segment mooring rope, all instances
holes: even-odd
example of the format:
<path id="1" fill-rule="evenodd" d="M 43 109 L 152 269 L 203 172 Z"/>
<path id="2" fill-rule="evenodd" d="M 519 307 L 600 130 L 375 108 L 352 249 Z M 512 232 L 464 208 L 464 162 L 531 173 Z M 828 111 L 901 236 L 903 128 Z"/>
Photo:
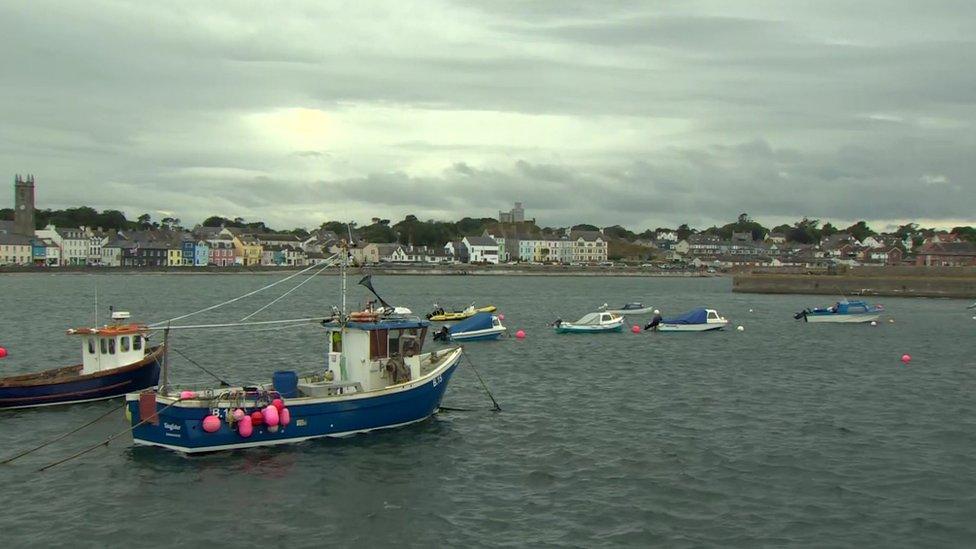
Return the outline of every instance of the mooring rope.
<path id="1" fill-rule="evenodd" d="M 105 440 L 69 456 L 40 468 L 36 472 L 42 472 L 61 464 L 79 457 L 88 453 L 102 446 L 107 446 L 113 440 L 125 434 L 129 433 L 137 428 L 150 421 L 153 417 L 157 417 L 162 412 L 185 400 L 181 397 L 172 403 L 156 411 L 151 415 L 133 426 L 117 433 L 111 436 Z"/>
<path id="2" fill-rule="evenodd" d="M 149 327 L 156 327 L 180 320 L 219 308 L 264 291 L 278 285 L 302 274 L 319 266 L 319 264 L 314 264 L 287 277 L 250 292 L 238 297 L 186 314 L 163 321 L 157 322 L 149 325 Z M 326 261 L 331 261 L 337 256 L 335 254 Z"/>
<path id="3" fill-rule="evenodd" d="M 120 408 L 114 408 L 92 420 L 72 430 L 62 434 L 39 445 L 27 450 L 21 452 L 0 462 L 0 464 L 7 464 L 11 462 L 65 438 L 97 422 L 111 414 L 125 407 L 125 404 Z"/>
<path id="4" fill-rule="evenodd" d="M 240 319 L 241 322 L 245 321 L 270 307 L 296 290 L 311 280 L 327 268 L 333 265 L 331 262 L 325 262 L 323 266 L 304 280 L 278 297 L 268 303 L 255 311 L 247 315 Z"/>
<path id="5" fill-rule="evenodd" d="M 493 407 L 492 411 L 501 411 L 501 409 L 493 395 L 479 372 L 462 346 L 462 353 L 467 362 L 478 378 L 487 395 L 493 403 Z"/>

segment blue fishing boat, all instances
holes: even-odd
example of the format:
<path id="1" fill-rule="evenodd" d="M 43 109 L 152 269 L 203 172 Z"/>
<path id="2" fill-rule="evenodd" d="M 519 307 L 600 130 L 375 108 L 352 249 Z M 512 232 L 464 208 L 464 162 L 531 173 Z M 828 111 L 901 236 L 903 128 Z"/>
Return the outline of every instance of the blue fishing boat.
<path id="1" fill-rule="evenodd" d="M 129 313 L 119 311 L 112 314 L 112 323 L 101 327 L 70 329 L 67 333 L 81 338 L 82 364 L 0 378 L 0 409 L 37 407 L 85 402 L 120 397 L 131 391 L 138 391 L 158 384 L 161 360 L 165 351 L 163 346 L 150 346 L 147 338 L 149 331 L 145 325 L 122 323 L 129 318 Z"/>
<path id="2" fill-rule="evenodd" d="M 165 448 L 185 453 L 195 453 L 291 443 L 322 437 L 336 437 L 401 426 L 422 421 L 437 412 L 449 381 L 460 363 L 463 350 L 459 347 L 424 353 L 422 348 L 431 322 L 406 313 L 403 309 L 390 306 L 377 295 L 382 307 L 347 314 L 335 307 L 331 316 L 319 320 L 325 332 L 320 340 L 328 348 L 322 364 L 308 364 L 306 374 L 289 371 L 275 371 L 271 382 L 252 385 L 211 387 L 168 385 L 167 364 L 163 369 L 163 382 L 158 389 L 128 394 L 126 411 L 131 423 L 134 443 Z M 367 276 L 361 283 L 374 292 Z M 180 326 L 170 326 L 166 330 L 179 330 Z"/>
<path id="3" fill-rule="evenodd" d="M 485 312 L 481 312 L 468 319 L 448 327 L 444 327 L 432 337 L 436 340 L 449 341 L 474 341 L 497 340 L 508 330 L 502 325 L 498 316 Z"/>
<path id="4" fill-rule="evenodd" d="M 794 318 L 798 320 L 802 319 L 806 322 L 815 323 L 861 323 L 877 321 L 885 309 L 879 305 L 872 306 L 861 300 L 851 301 L 845 299 L 836 303 L 832 306 L 823 308 L 807 308 L 795 314 Z"/>

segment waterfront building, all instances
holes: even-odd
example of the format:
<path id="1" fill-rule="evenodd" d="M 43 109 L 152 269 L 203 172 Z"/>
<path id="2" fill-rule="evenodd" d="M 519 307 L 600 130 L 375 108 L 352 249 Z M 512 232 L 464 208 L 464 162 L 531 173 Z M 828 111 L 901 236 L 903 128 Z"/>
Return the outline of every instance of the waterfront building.
<path id="1" fill-rule="evenodd" d="M 30 265 L 32 262 L 32 245 L 31 238 L 10 232 L 4 231 L 0 233 L 0 265 Z"/>
<path id="2" fill-rule="evenodd" d="M 262 245 L 255 237 L 245 235 L 235 235 L 233 239 L 235 251 L 235 258 L 243 267 L 261 265 Z"/>
<path id="3" fill-rule="evenodd" d="M 33 175 L 28 175 L 22 178 L 18 173 L 15 177 L 14 190 L 15 188 L 15 204 L 13 233 L 33 238 L 35 229 L 35 184 Z"/>
<path id="4" fill-rule="evenodd" d="M 193 267 L 200 267 L 207 266 L 209 262 L 210 251 L 209 246 L 206 241 L 200 240 L 194 243 L 194 251 L 192 263 Z"/>
<path id="5" fill-rule="evenodd" d="M 232 266 L 238 263 L 236 257 L 237 252 L 232 238 L 225 236 L 217 236 L 210 240 L 205 242 L 209 253 L 208 264 L 223 267 Z"/>
<path id="6" fill-rule="evenodd" d="M 595 231 L 579 231 L 572 233 L 573 251 L 573 262 L 590 263 L 604 262 L 608 260 L 608 243 L 604 236 L 600 233 Z"/>
<path id="7" fill-rule="evenodd" d="M 499 245 L 493 238 L 484 236 L 467 236 L 462 239 L 462 242 L 468 251 L 470 263 L 482 263 L 499 264 Z"/>
<path id="8" fill-rule="evenodd" d="M 916 256 L 916 266 L 936 266 L 945 267 L 968 266 L 976 266 L 976 244 L 947 238 L 945 241 L 934 241 L 921 247 Z"/>
<path id="9" fill-rule="evenodd" d="M 467 263 L 469 259 L 469 256 L 467 248 L 462 241 L 455 240 L 445 244 L 444 251 L 452 257 L 454 262 Z"/>
<path id="10" fill-rule="evenodd" d="M 166 267 L 179 267 L 188 265 L 184 258 L 184 255 L 181 243 L 163 242 L 162 243 L 166 247 L 167 255 Z"/>

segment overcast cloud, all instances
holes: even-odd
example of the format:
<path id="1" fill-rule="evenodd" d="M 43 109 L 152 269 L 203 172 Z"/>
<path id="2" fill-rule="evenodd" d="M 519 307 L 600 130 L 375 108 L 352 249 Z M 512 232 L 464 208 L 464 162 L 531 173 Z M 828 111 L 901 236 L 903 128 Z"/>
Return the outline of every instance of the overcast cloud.
<path id="1" fill-rule="evenodd" d="M 769 225 L 806 216 L 845 222 L 866 218 L 880 227 L 910 219 L 943 226 L 975 223 L 974 152 L 976 148 L 976 2 L 763 1 L 617 2 L 111 2 L 5 2 L 0 5 L 0 171 L 12 187 L 13 173 L 35 173 L 39 206 L 55 208 L 78 205 L 174 215 L 191 224 L 211 214 L 264 220 L 277 227 L 314 226 L 326 220 L 399 219 L 409 213 L 437 219 L 495 215 L 519 199 L 542 225 L 622 224 L 631 228 L 725 223 L 744 211 Z M 12 191 L 0 193 L 0 206 L 11 205 Z"/>

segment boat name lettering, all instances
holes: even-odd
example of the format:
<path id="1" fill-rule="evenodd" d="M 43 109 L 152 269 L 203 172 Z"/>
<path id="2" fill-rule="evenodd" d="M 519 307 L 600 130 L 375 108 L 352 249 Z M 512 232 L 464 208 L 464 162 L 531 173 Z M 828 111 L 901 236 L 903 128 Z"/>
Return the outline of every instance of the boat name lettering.
<path id="1" fill-rule="evenodd" d="M 164 423 L 164 429 L 168 431 L 181 431 L 181 426 L 177 424 L 171 423 Z"/>
<path id="2" fill-rule="evenodd" d="M 442 375 L 439 375 L 433 380 L 432 387 L 435 387 L 439 385 L 443 380 Z"/>
<path id="3" fill-rule="evenodd" d="M 296 422 L 296 426 L 299 427 L 303 427 L 307 425 L 307 420 L 303 419 L 297 419 Z"/>

